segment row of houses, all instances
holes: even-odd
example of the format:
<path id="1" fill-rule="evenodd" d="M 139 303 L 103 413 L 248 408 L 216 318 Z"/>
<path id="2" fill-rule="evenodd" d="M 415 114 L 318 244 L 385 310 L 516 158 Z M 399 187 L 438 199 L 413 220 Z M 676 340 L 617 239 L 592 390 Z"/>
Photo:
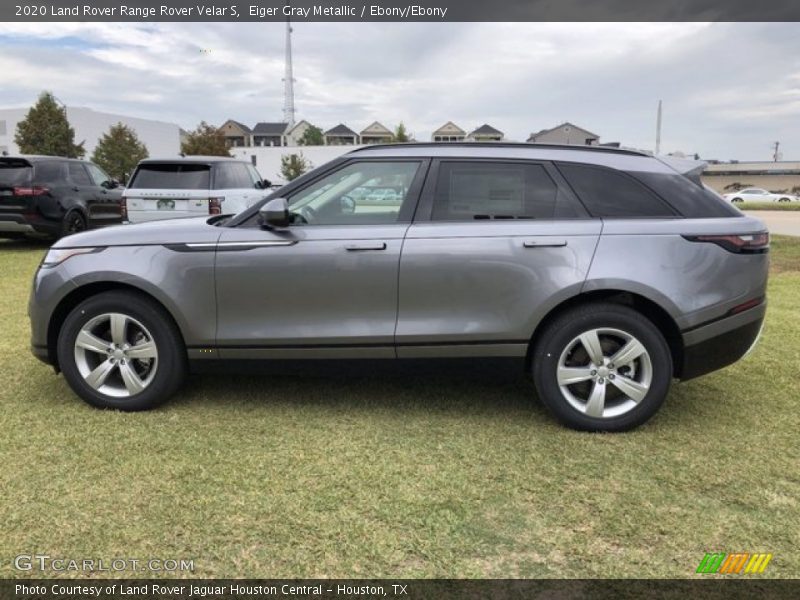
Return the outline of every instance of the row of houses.
<path id="1" fill-rule="evenodd" d="M 284 122 L 260 122 L 251 128 L 238 121 L 228 120 L 220 127 L 229 147 L 297 146 L 307 130 L 313 125 L 307 121 L 302 120 L 292 125 Z M 394 141 L 394 132 L 377 121 L 357 132 L 342 123 L 323 132 L 323 145 L 361 145 L 387 143 Z M 485 142 L 502 141 L 506 138 L 503 132 L 487 123 L 468 132 L 449 120 L 431 134 L 431 142 L 457 142 L 470 141 Z M 530 135 L 527 141 L 531 143 L 546 143 L 592 145 L 599 144 L 599 136 L 569 122 L 565 122 L 553 128 L 545 129 Z"/>

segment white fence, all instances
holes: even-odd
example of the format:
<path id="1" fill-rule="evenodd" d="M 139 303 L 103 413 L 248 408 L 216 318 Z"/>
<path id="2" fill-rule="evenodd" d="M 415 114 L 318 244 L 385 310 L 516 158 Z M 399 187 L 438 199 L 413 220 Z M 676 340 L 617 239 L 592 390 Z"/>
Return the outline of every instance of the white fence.
<path id="1" fill-rule="evenodd" d="M 281 174 L 281 156 L 295 154 L 301 154 L 310 161 L 313 167 L 318 167 L 336 158 L 361 146 L 291 146 L 283 147 L 277 146 L 275 147 L 239 147 L 231 148 L 231 153 L 234 157 L 253 162 L 261 176 L 275 183 L 285 183 L 285 179 Z"/>

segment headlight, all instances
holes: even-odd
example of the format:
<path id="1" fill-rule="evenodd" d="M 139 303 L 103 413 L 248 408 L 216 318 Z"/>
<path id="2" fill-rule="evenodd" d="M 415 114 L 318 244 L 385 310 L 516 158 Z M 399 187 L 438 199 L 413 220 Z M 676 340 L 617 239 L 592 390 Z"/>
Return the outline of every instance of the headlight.
<path id="1" fill-rule="evenodd" d="M 41 266 L 43 268 L 51 268 L 61 263 L 74 256 L 84 254 L 100 252 L 106 248 L 100 247 L 88 247 L 86 248 L 52 248 L 48 251 L 43 260 Z"/>

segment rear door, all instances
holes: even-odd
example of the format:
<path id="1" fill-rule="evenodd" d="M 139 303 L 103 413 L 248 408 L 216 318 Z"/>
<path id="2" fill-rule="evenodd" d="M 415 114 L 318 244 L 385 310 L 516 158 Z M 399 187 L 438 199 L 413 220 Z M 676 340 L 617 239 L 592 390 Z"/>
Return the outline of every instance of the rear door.
<path id="1" fill-rule="evenodd" d="M 577 293 L 585 280 L 602 226 L 600 220 L 591 220 L 557 171 L 550 164 L 524 161 L 458 160 L 436 160 L 431 170 L 416 217 L 405 238 L 400 264 L 398 321 L 396 332 L 397 355 L 402 358 L 437 356 L 524 356 L 536 324 L 558 302 Z"/>
<path id="2" fill-rule="evenodd" d="M 127 199 L 128 217 L 131 222 L 138 222 L 173 218 L 205 215 L 209 214 L 209 199 L 211 195 L 211 165 L 207 163 L 193 162 L 166 162 L 143 162 L 138 166 L 124 195 Z"/>
<path id="3" fill-rule="evenodd" d="M 68 195 L 70 198 L 65 204 L 64 208 L 68 210 L 78 207 L 82 210 L 89 221 L 89 226 L 94 227 L 103 224 L 102 211 L 99 207 L 100 203 L 98 190 L 83 163 L 76 161 L 67 162 Z"/>

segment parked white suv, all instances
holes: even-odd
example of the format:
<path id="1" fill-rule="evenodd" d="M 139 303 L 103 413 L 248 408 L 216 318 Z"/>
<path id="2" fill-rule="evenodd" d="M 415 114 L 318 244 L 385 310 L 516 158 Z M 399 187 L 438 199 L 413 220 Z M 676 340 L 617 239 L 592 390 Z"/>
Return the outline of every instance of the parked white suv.
<path id="1" fill-rule="evenodd" d="M 132 176 L 123 198 L 123 204 L 127 210 L 127 219 L 133 223 L 182 217 L 222 214 L 237 214 L 261 200 L 269 193 L 270 183 L 262 178 L 253 165 L 248 162 L 222 157 L 191 156 L 178 158 L 158 159 L 147 159 L 140 162 Z"/>

